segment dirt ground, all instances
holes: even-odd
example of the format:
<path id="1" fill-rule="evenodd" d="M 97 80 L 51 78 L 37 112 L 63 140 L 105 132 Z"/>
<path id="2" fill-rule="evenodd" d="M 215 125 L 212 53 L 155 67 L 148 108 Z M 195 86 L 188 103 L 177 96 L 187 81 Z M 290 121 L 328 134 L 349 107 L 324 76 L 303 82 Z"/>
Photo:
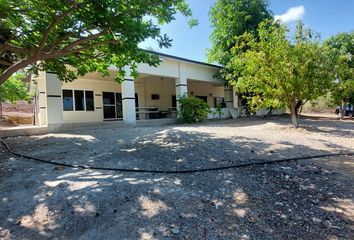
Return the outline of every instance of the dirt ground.
<path id="1" fill-rule="evenodd" d="M 307 160 L 191 174 L 171 174 L 125 173 L 109 171 L 99 171 L 64 168 L 14 157 L 0 146 L 0 239 L 7 239 L 300 239 L 354 239 L 354 156 Z M 174 125 L 158 127 L 120 128 L 103 128 L 39 136 L 7 138 L 7 142 L 15 151 L 44 159 L 67 163 L 106 167 L 164 170 L 193 169 L 222 166 L 246 162 L 331 153 L 354 152 L 354 121 L 340 121 L 319 116 L 307 117 L 301 120 L 301 129 L 292 129 L 288 118 L 274 117 L 268 119 L 254 118 L 209 122 L 197 125 Z"/>

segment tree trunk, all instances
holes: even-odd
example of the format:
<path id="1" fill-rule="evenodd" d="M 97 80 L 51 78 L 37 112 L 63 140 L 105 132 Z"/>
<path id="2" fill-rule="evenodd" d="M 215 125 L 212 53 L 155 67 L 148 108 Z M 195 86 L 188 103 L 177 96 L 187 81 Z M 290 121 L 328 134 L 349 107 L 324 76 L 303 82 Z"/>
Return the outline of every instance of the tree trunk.
<path id="1" fill-rule="evenodd" d="M 3 115 L 3 112 L 2 109 L 3 111 L 2 106 L 2 102 L 0 102 L 0 119 Z"/>
<path id="2" fill-rule="evenodd" d="M 36 62 L 32 59 L 28 59 L 17 63 L 7 68 L 0 76 L 0 86 L 9 78 L 15 73 L 19 70 L 22 69 L 26 67 L 34 62 Z"/>
<path id="3" fill-rule="evenodd" d="M 291 113 L 291 117 L 292 123 L 294 128 L 298 128 L 299 126 L 299 117 L 297 111 L 296 105 L 294 103 L 291 107 L 290 111 Z"/>
<path id="4" fill-rule="evenodd" d="M 342 120 L 344 119 L 346 109 L 345 104 L 345 103 L 343 100 L 342 103 L 341 103 L 338 115 L 338 118 Z"/>

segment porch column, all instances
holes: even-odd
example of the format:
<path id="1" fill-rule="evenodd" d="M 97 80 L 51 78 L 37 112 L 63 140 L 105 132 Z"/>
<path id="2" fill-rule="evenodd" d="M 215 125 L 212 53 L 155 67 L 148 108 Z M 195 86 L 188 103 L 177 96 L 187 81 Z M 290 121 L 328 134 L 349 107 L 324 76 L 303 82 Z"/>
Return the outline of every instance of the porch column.
<path id="1" fill-rule="evenodd" d="M 224 97 L 226 108 L 234 108 L 234 92 L 232 87 L 226 86 L 224 88 Z"/>
<path id="2" fill-rule="evenodd" d="M 239 96 L 237 93 L 237 92 L 234 87 L 233 96 L 233 100 L 234 108 L 240 109 L 241 108 L 241 104 Z"/>
<path id="3" fill-rule="evenodd" d="M 188 90 L 187 79 L 184 68 L 186 67 L 182 64 L 184 63 L 180 63 L 179 66 L 179 78 L 175 79 L 176 87 L 176 98 L 177 103 L 176 105 L 178 110 L 179 108 L 179 106 L 178 99 L 184 96 L 188 96 Z"/>
<path id="4" fill-rule="evenodd" d="M 46 87 L 46 73 L 44 72 L 40 72 L 39 76 L 36 78 L 35 79 L 37 83 L 37 91 L 38 99 L 36 103 L 36 109 L 38 109 L 37 113 L 38 125 L 43 126 L 47 124 L 47 106 Z"/>
<path id="5" fill-rule="evenodd" d="M 47 97 L 46 102 L 47 120 L 47 124 L 49 127 L 52 126 L 54 127 L 63 124 L 63 108 L 62 91 L 61 82 L 56 74 L 52 73 L 47 73 L 45 74 L 46 90 L 46 95 Z"/>
<path id="6" fill-rule="evenodd" d="M 123 121 L 128 124 L 131 125 L 136 125 L 136 119 L 135 98 L 135 91 L 134 80 L 132 79 L 125 79 L 122 83 L 121 88 L 122 86 L 122 95 L 123 115 Z"/>

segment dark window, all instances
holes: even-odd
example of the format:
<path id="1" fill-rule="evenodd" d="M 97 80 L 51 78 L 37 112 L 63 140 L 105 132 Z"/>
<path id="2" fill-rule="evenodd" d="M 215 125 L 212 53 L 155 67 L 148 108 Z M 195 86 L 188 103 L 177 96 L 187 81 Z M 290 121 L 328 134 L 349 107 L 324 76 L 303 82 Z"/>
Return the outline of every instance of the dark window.
<path id="1" fill-rule="evenodd" d="M 104 114 L 104 118 L 107 119 L 115 119 L 116 117 L 116 110 L 115 106 L 103 106 Z"/>
<path id="2" fill-rule="evenodd" d="M 139 104 L 138 95 L 139 94 L 135 93 L 135 107 L 139 107 Z"/>
<path id="3" fill-rule="evenodd" d="M 114 105 L 115 103 L 115 98 L 114 93 L 108 92 L 103 92 L 103 104 L 106 105 Z"/>
<path id="4" fill-rule="evenodd" d="M 160 99 L 160 95 L 158 94 L 151 94 L 151 99 L 154 100 L 159 100 Z"/>
<path id="5" fill-rule="evenodd" d="M 72 90 L 63 90 L 63 110 L 66 111 L 73 111 L 73 94 Z"/>
<path id="6" fill-rule="evenodd" d="M 119 107 L 119 106 L 116 101 L 116 94 L 112 92 L 103 92 L 102 97 L 103 95 L 103 105 L 104 119 L 116 119 L 118 114 L 117 111 L 117 107 Z"/>
<path id="7" fill-rule="evenodd" d="M 176 95 L 172 95 L 172 107 L 176 108 L 177 106 L 177 104 Z"/>
<path id="8" fill-rule="evenodd" d="M 207 96 L 195 96 L 200 99 L 201 99 L 207 103 Z"/>
<path id="9" fill-rule="evenodd" d="M 225 107 L 224 98 L 222 97 L 215 97 L 214 100 L 214 107 L 218 107 L 216 106 L 221 105 L 223 107 Z"/>
<path id="10" fill-rule="evenodd" d="M 86 111 L 94 111 L 94 92 L 92 91 L 85 91 L 86 107 Z"/>
<path id="11" fill-rule="evenodd" d="M 116 93 L 116 118 L 123 118 L 123 109 L 122 94 L 120 93 Z"/>
<path id="12" fill-rule="evenodd" d="M 85 91 L 80 90 L 76 90 L 74 91 L 75 101 L 75 110 L 78 111 L 84 111 L 85 109 L 84 92 Z"/>

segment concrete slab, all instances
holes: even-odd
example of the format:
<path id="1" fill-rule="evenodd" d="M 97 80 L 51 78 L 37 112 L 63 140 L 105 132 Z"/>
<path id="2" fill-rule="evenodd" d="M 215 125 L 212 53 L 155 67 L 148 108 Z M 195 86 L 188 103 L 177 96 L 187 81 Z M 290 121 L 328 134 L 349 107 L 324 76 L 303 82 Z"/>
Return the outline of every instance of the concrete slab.
<path id="1" fill-rule="evenodd" d="M 135 127 L 127 124 L 122 121 L 109 121 L 93 123 L 79 123 L 56 125 L 51 125 L 39 127 L 40 126 L 25 125 L 12 127 L 8 127 L 0 128 L 0 137 L 30 136 L 31 135 L 40 135 L 50 133 L 55 133 L 68 132 L 80 130 L 85 129 L 93 129 L 118 128 L 141 127 L 163 126 L 177 123 L 177 119 L 151 119 L 149 120 L 138 120 Z"/>
<path id="2" fill-rule="evenodd" d="M 0 128 L 0 137 L 8 137 L 23 136 L 38 135 L 47 134 L 48 132 L 48 127 L 44 126 L 38 127 L 40 126 L 26 125 L 22 125 L 24 126 L 6 127 Z"/>

